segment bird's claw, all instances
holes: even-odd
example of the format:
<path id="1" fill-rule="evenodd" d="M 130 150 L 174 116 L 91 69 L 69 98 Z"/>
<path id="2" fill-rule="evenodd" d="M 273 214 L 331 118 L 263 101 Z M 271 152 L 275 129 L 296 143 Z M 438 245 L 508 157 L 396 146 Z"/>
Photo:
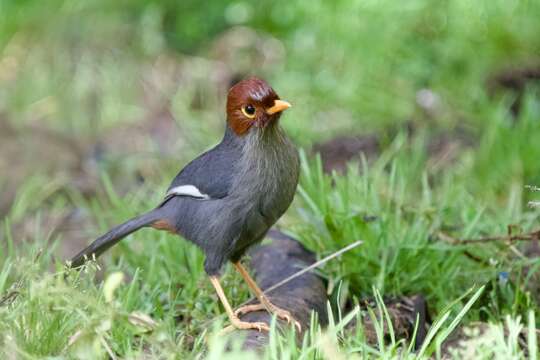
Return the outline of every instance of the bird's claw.
<path id="1" fill-rule="evenodd" d="M 253 304 L 242 306 L 235 310 L 234 313 L 236 316 L 240 316 L 248 313 L 258 311 L 262 311 L 262 310 L 266 311 L 266 308 L 260 303 L 256 304 Z"/>
<path id="2" fill-rule="evenodd" d="M 294 325 L 298 332 L 301 332 L 302 330 L 301 324 L 293 317 L 289 311 L 280 308 L 270 303 L 266 306 L 261 303 L 256 304 L 252 304 L 243 306 L 234 311 L 235 316 L 240 316 L 252 312 L 265 310 L 274 315 L 278 318 L 283 320 L 290 324 L 292 323 Z"/>
<path id="3" fill-rule="evenodd" d="M 299 333 L 301 333 L 302 329 L 300 322 L 299 322 L 295 319 L 292 316 L 287 310 L 286 313 L 282 314 L 280 314 L 276 312 L 276 316 L 284 320 L 289 324 L 293 324 Z"/>
<path id="4" fill-rule="evenodd" d="M 283 320 L 287 322 L 287 324 L 293 324 L 299 333 L 301 333 L 302 329 L 300 322 L 295 319 L 289 311 L 279 308 L 275 305 L 271 304 L 272 305 L 269 310 L 270 313 L 274 315 L 278 318 Z"/>
<path id="5" fill-rule="evenodd" d="M 264 331 L 269 332 L 270 328 L 267 323 L 261 322 L 248 322 L 242 321 L 237 318 L 231 319 L 231 325 L 224 328 L 221 332 L 221 334 L 226 334 L 235 330 L 247 330 L 254 329 L 260 332 Z"/>

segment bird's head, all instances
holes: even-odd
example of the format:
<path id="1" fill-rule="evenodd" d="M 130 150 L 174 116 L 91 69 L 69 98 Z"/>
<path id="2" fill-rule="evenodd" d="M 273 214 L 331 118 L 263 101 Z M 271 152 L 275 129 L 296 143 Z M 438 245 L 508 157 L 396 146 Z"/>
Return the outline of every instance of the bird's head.
<path id="1" fill-rule="evenodd" d="M 242 135 L 247 133 L 253 126 L 261 129 L 278 120 L 282 112 L 291 106 L 288 102 L 281 100 L 275 92 L 265 81 L 255 77 L 240 81 L 229 90 L 227 101 L 227 120 L 230 126 L 237 135 Z"/>

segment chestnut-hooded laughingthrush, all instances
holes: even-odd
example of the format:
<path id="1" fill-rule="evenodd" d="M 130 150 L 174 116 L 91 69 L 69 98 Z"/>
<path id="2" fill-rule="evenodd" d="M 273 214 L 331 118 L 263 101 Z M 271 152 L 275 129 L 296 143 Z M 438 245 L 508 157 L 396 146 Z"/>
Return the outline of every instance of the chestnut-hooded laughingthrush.
<path id="1" fill-rule="evenodd" d="M 244 268 L 240 261 L 250 246 L 261 241 L 267 232 L 289 207 L 296 191 L 299 173 L 299 159 L 297 150 L 285 134 L 279 122 L 282 112 L 290 107 L 289 103 L 280 99 L 274 90 L 263 80 L 256 78 L 249 78 L 238 83 L 229 90 L 227 100 L 225 133 L 221 142 L 186 165 L 174 179 L 161 203 L 154 209 L 113 228 L 75 256 L 68 264 L 72 267 L 79 267 L 87 260 L 98 256 L 126 236 L 143 227 L 149 227 L 177 234 L 197 245 L 205 254 L 204 268 L 222 303 L 233 326 L 240 329 L 251 329 L 268 330 L 268 325 L 262 322 L 254 323 L 241 321 L 237 316 L 247 312 L 265 309 L 279 317 L 300 326 L 287 311 L 273 305 Z M 258 304 L 245 306 L 233 311 L 219 282 L 219 272 L 226 261 L 232 262 L 258 300 Z"/>

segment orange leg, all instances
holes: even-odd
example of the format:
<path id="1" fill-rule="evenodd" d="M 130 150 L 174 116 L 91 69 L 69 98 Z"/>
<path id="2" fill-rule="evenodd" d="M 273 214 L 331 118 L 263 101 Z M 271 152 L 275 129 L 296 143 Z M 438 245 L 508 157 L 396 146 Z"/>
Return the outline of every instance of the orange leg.
<path id="1" fill-rule="evenodd" d="M 238 317 L 233 311 L 228 301 L 220 284 L 218 277 L 214 276 L 210 276 L 210 281 L 214 287 L 219 298 L 226 312 L 233 327 L 239 329 L 256 329 L 260 331 L 264 330 L 269 331 L 270 330 L 267 324 L 263 322 L 247 322 L 241 321 Z M 224 329 L 229 331 L 229 328 Z"/>
<path id="2" fill-rule="evenodd" d="M 301 331 L 301 324 L 293 318 L 289 311 L 280 308 L 271 303 L 268 298 L 259 287 L 240 262 L 237 262 L 233 264 L 237 270 L 246 282 L 256 298 L 259 300 L 259 304 L 246 305 L 237 309 L 234 313 L 237 316 L 251 312 L 265 309 L 265 310 L 290 323 L 293 322 L 299 332 Z"/>

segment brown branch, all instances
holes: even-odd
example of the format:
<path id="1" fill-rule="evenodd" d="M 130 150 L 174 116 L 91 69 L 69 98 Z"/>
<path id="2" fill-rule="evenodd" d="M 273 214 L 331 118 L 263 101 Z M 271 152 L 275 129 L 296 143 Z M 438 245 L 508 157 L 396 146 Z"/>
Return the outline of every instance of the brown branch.
<path id="1" fill-rule="evenodd" d="M 438 234 L 441 239 L 450 243 L 454 245 L 473 244 L 485 243 L 494 242 L 498 242 L 511 243 L 517 241 L 536 241 L 540 240 L 540 229 L 532 232 L 513 235 L 509 231 L 509 235 L 492 236 L 469 239 L 458 239 L 451 236 L 441 231 Z M 509 225 L 509 230 L 511 229 Z"/>
<path id="2" fill-rule="evenodd" d="M 0 307 L 11 304 L 17 297 L 20 294 L 19 291 L 12 291 L 10 292 L 0 299 Z"/>
<path id="3" fill-rule="evenodd" d="M 462 253 L 471 260 L 479 263 L 483 265 L 484 266 L 491 266 L 489 262 L 486 260 L 478 256 L 477 256 L 466 250 Z"/>

